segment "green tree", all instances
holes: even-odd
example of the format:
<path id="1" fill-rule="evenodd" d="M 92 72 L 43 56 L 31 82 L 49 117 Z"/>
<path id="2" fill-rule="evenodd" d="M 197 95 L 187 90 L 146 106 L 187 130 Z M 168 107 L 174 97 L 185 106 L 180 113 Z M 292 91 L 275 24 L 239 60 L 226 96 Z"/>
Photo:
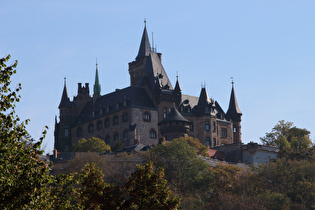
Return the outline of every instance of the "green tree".
<path id="1" fill-rule="evenodd" d="M 87 140 L 83 138 L 79 140 L 80 141 L 72 146 L 72 150 L 75 152 L 110 152 L 111 150 L 110 146 L 105 143 L 102 139 L 94 137 L 88 139 Z"/>
<path id="2" fill-rule="evenodd" d="M 156 171 L 153 170 L 153 163 L 151 162 L 143 166 L 137 165 L 137 170 L 128 178 L 127 182 L 124 186 L 125 192 L 129 195 L 129 199 L 126 202 L 125 206 L 128 209 L 164 209 L 177 209 L 180 199 L 174 196 L 170 196 L 171 192 L 167 186 L 167 182 L 164 178 L 164 170 L 161 168 Z"/>
<path id="3" fill-rule="evenodd" d="M 104 175 L 100 169 L 96 167 L 94 163 L 90 164 L 87 164 L 83 170 L 80 176 L 80 182 L 82 186 L 78 191 L 79 193 L 79 201 L 80 201 L 79 205 L 85 209 L 120 209 L 120 208 L 124 201 L 122 197 L 122 194 L 119 189 L 119 186 L 114 186 L 116 185 L 106 183 L 103 179 Z"/>
<path id="4" fill-rule="evenodd" d="M 208 148 L 204 144 L 200 143 L 200 141 L 196 138 L 188 136 L 189 137 L 180 137 L 175 139 L 179 139 L 181 141 L 185 141 L 192 147 L 193 147 L 197 150 L 197 154 L 200 155 L 204 156 L 205 157 L 209 157 L 208 153 L 206 152 L 208 152 Z"/>
<path id="5" fill-rule="evenodd" d="M 11 76 L 16 73 L 17 60 L 11 65 L 6 64 L 10 58 L 10 54 L 7 57 L 0 59 L 0 209 L 22 209 L 27 208 L 32 209 L 48 207 L 50 205 L 47 201 L 49 194 L 48 184 L 53 182 L 52 176 L 48 174 L 49 170 L 49 166 L 43 161 L 38 158 L 44 152 L 40 150 L 40 146 L 47 131 L 44 131 L 42 136 L 37 143 L 32 140 L 25 140 L 28 135 L 25 126 L 29 120 L 22 122 L 20 120 L 15 114 L 15 105 L 20 99 L 19 91 L 21 90 L 21 83 L 12 91 L 10 87 L 11 81 Z"/>
<path id="6" fill-rule="evenodd" d="M 188 141 L 181 139 L 175 139 L 170 142 L 166 142 L 153 148 L 150 152 L 150 158 L 157 167 L 163 167 L 165 170 L 165 176 L 169 183 L 171 190 L 173 191 L 181 197 L 182 197 L 181 208 L 200 208 L 203 204 L 209 197 L 210 189 L 209 185 L 212 175 L 209 169 L 209 165 L 201 158 L 198 157 L 196 148 L 189 145 Z"/>
<path id="7" fill-rule="evenodd" d="M 308 130 L 295 127 L 292 122 L 287 122 L 283 121 L 279 121 L 277 125 L 275 125 L 271 132 L 267 133 L 264 137 L 260 138 L 263 144 L 276 146 L 280 148 L 278 155 L 279 157 L 283 157 L 291 159 L 300 159 L 311 158 L 314 152 L 311 147 L 312 143 L 309 136 L 310 132 Z"/>
<path id="8" fill-rule="evenodd" d="M 225 164 L 218 164 L 218 165 L 209 169 L 213 172 L 213 177 L 210 182 L 211 189 L 212 191 L 213 197 L 217 197 L 223 194 L 228 193 L 233 193 L 231 194 L 238 192 L 240 187 L 239 182 L 240 177 L 241 173 L 241 169 L 238 167 L 233 165 Z"/>

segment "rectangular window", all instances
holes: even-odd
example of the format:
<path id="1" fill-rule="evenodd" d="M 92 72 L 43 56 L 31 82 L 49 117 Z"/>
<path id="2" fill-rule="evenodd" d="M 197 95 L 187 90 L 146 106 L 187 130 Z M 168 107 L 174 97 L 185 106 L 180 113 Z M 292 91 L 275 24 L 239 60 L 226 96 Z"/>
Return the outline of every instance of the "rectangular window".
<path id="1" fill-rule="evenodd" d="M 65 131 L 64 135 L 66 136 L 64 137 L 68 137 L 69 133 L 69 130 L 67 128 L 63 131 Z"/>
<path id="2" fill-rule="evenodd" d="M 205 121 L 205 130 L 208 131 L 210 130 L 210 125 L 209 121 Z"/>
<path id="3" fill-rule="evenodd" d="M 164 107 L 163 110 L 163 118 L 166 118 L 167 116 L 167 108 Z"/>
<path id="4" fill-rule="evenodd" d="M 225 128 L 221 128 L 221 137 L 226 138 L 227 136 L 227 129 Z"/>
<path id="5" fill-rule="evenodd" d="M 233 132 L 236 133 L 237 131 L 237 129 L 235 125 L 233 127 Z"/>
<path id="6" fill-rule="evenodd" d="M 206 137 L 205 142 L 206 140 L 206 145 L 211 147 L 210 142 L 210 138 L 208 137 Z"/>
<path id="7" fill-rule="evenodd" d="M 193 123 L 190 123 L 189 127 L 190 131 L 193 131 L 194 130 L 194 126 Z"/>

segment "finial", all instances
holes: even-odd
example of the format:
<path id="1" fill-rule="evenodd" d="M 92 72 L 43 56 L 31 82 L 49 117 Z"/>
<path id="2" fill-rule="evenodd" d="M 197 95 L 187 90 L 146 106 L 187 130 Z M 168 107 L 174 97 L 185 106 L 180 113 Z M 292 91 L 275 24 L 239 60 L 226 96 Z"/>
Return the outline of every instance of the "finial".
<path id="1" fill-rule="evenodd" d="M 233 77 L 231 77 L 231 82 L 233 88 L 234 86 L 234 84 Z"/>
<path id="2" fill-rule="evenodd" d="M 66 77 L 64 77 L 64 86 L 66 86 Z"/>
<path id="3" fill-rule="evenodd" d="M 206 88 L 206 81 L 204 79 L 204 88 Z"/>
<path id="4" fill-rule="evenodd" d="M 146 28 L 146 18 L 144 18 L 144 23 Z"/>
<path id="5" fill-rule="evenodd" d="M 96 57 L 96 70 L 98 68 L 98 64 L 97 59 Z"/>
<path id="6" fill-rule="evenodd" d="M 176 71 L 176 79 L 178 82 L 178 71 Z"/>

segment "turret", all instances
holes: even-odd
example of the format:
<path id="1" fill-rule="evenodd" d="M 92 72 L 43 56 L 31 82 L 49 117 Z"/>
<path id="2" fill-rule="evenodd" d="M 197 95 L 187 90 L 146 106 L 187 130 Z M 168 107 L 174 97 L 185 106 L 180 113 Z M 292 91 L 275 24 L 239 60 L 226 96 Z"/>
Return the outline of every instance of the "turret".
<path id="1" fill-rule="evenodd" d="M 164 140 L 170 141 L 175 138 L 183 137 L 184 136 L 188 136 L 189 130 L 190 121 L 183 117 L 176 108 L 174 103 L 173 109 L 172 107 L 171 111 L 168 114 L 166 118 L 165 118 L 157 124 L 159 125 L 162 137 L 166 139 Z"/>
<path id="2" fill-rule="evenodd" d="M 60 120 L 59 124 L 55 118 L 55 148 L 59 151 L 66 151 L 70 148 L 71 144 L 70 130 L 70 126 L 72 122 L 73 112 L 74 108 L 73 104 L 70 100 L 68 94 L 66 84 L 66 78 L 65 78 L 63 91 L 60 104 L 59 105 L 59 112 Z"/>
<path id="3" fill-rule="evenodd" d="M 232 87 L 229 105 L 228 112 L 227 110 L 226 116 L 227 120 L 231 120 L 233 123 L 233 142 L 236 143 L 241 142 L 241 119 L 242 113 L 239 108 L 235 93 L 234 88 L 234 83 L 232 80 Z"/>
<path id="4" fill-rule="evenodd" d="M 178 74 L 176 77 L 176 83 L 173 93 L 175 101 L 176 106 L 178 107 L 182 100 L 182 96 L 181 91 L 182 91 L 180 86 L 179 83 L 178 78 Z"/>

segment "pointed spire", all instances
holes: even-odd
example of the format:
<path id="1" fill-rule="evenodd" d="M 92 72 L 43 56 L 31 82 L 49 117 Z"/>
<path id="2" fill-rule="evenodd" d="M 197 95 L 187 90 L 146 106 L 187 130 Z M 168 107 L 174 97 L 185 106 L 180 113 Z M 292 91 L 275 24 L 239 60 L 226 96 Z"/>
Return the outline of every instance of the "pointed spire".
<path id="1" fill-rule="evenodd" d="M 229 118 L 233 120 L 234 119 L 239 116 L 242 115 L 242 112 L 240 111 L 236 97 L 236 95 L 234 89 L 234 82 L 232 77 L 232 87 L 230 99 L 229 106 L 228 110 L 226 114 Z"/>
<path id="2" fill-rule="evenodd" d="M 207 92 L 205 87 L 202 87 L 198 102 L 198 106 L 204 106 L 209 104 L 210 102 Z"/>
<path id="3" fill-rule="evenodd" d="M 97 60 L 96 58 L 96 71 L 95 78 L 94 91 L 93 95 L 96 96 L 100 96 L 101 92 L 101 85 L 99 83 L 98 69 L 98 65 Z"/>
<path id="4" fill-rule="evenodd" d="M 178 73 L 177 71 L 176 80 L 176 84 L 174 89 L 175 91 L 179 91 L 180 93 L 181 89 L 181 88 L 179 84 L 178 77 Z"/>
<path id="5" fill-rule="evenodd" d="M 69 97 L 66 86 L 66 78 L 64 78 L 64 87 L 62 96 L 61 101 L 59 105 L 59 108 L 66 107 L 72 106 L 71 105 Z"/>
<path id="6" fill-rule="evenodd" d="M 146 20 L 144 20 L 145 25 L 143 33 L 141 42 L 137 57 L 136 58 L 136 59 L 146 56 L 148 56 L 151 51 L 150 43 L 149 40 L 146 28 Z"/>

